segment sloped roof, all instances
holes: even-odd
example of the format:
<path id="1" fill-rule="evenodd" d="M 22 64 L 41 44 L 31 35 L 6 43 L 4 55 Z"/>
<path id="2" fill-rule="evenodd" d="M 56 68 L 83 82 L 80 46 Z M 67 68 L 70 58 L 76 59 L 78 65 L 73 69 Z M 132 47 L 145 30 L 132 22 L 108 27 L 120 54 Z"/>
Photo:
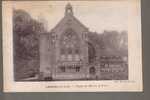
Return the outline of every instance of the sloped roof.
<path id="1" fill-rule="evenodd" d="M 71 20 L 73 22 L 71 23 L 75 23 L 79 26 L 87 30 L 88 28 L 79 21 L 73 14 L 73 12 L 70 14 L 69 12 L 67 15 L 65 11 L 65 16 L 61 19 L 51 31 L 51 32 L 57 29 L 57 28 L 63 26 L 66 22 L 67 24 L 67 21 Z M 69 6 L 71 6 L 70 4 Z M 67 10 L 67 7 L 66 8 Z"/>

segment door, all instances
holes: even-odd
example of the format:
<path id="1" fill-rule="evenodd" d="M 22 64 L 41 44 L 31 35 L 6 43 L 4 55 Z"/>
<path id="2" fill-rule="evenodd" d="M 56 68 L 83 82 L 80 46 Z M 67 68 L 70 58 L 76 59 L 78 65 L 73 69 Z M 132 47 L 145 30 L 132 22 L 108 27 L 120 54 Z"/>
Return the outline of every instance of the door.
<path id="1" fill-rule="evenodd" d="M 90 77 L 90 79 L 96 79 L 96 71 L 95 67 L 90 67 L 89 71 Z"/>

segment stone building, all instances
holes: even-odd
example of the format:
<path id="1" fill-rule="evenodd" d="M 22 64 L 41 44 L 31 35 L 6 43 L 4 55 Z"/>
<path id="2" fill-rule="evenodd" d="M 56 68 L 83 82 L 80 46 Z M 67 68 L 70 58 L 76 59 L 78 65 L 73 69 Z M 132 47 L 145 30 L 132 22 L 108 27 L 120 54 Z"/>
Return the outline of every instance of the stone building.
<path id="1" fill-rule="evenodd" d="M 49 33 L 41 34 L 40 37 L 40 75 L 42 79 L 46 79 L 61 80 L 78 80 L 97 79 L 101 79 L 101 76 L 100 63 L 97 59 L 101 56 L 99 52 L 99 47 L 95 46 L 87 35 L 89 32 L 88 28 L 81 23 L 80 22 L 74 15 L 72 6 L 68 3 L 65 8 L 65 14 L 63 18 L 61 20 Z"/>

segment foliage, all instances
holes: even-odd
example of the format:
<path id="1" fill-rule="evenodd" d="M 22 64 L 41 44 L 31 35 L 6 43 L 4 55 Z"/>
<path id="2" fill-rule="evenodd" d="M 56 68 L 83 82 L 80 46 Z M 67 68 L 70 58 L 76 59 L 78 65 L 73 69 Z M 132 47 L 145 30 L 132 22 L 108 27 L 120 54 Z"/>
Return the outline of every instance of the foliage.
<path id="1" fill-rule="evenodd" d="M 45 31 L 44 28 L 43 24 L 33 19 L 28 13 L 23 10 L 14 10 L 13 13 L 13 32 L 14 50 L 14 59 L 15 72 L 16 80 L 21 78 L 25 78 L 31 75 L 27 73 L 31 73 L 31 71 L 28 71 L 32 69 L 33 72 L 37 72 L 37 71 L 39 67 L 39 51 L 38 34 L 39 34 Z"/>
<path id="2" fill-rule="evenodd" d="M 120 33 L 116 31 L 104 31 L 102 35 L 103 40 L 105 44 L 105 50 L 111 54 L 122 56 L 127 56 L 128 54 L 128 45 L 127 32 L 125 31 L 120 32 Z"/>
<path id="3" fill-rule="evenodd" d="M 92 32 L 88 34 L 88 37 L 91 42 L 92 40 L 93 45 L 98 46 L 100 50 L 100 53 L 103 53 L 100 55 L 114 55 L 125 56 L 129 55 L 127 54 L 128 52 L 128 43 L 127 36 L 127 32 L 125 31 L 120 32 L 120 33 L 116 31 L 104 31 L 103 33 L 99 34 L 95 32 L 93 34 Z"/>

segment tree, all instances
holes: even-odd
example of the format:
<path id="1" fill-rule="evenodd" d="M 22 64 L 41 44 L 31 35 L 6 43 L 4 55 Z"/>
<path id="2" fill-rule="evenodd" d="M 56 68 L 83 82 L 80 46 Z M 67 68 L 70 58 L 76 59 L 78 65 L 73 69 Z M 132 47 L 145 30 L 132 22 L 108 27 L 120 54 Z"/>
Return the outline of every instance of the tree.
<path id="1" fill-rule="evenodd" d="M 122 56 L 127 56 L 128 50 L 128 44 L 127 33 L 128 32 L 124 31 L 120 33 L 116 31 L 104 31 L 103 35 L 102 36 L 103 39 L 105 44 L 106 49 L 110 52 L 110 53 L 116 55 L 114 54 Z"/>
<path id="2" fill-rule="evenodd" d="M 22 78 L 24 78 L 30 76 L 30 75 L 26 73 L 30 72 L 32 72 L 27 70 L 30 70 L 37 71 L 39 66 L 39 49 L 38 36 L 40 33 L 44 33 L 45 31 L 43 23 L 41 23 L 31 17 L 26 11 L 22 10 L 14 10 L 13 13 L 13 32 L 14 50 L 14 62 L 15 72 L 16 80 Z"/>

